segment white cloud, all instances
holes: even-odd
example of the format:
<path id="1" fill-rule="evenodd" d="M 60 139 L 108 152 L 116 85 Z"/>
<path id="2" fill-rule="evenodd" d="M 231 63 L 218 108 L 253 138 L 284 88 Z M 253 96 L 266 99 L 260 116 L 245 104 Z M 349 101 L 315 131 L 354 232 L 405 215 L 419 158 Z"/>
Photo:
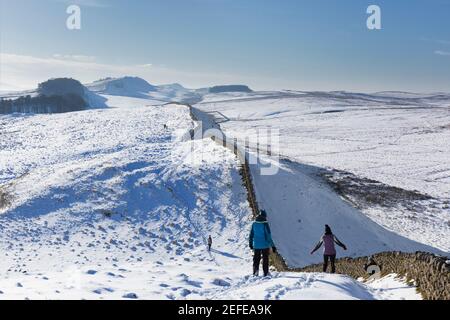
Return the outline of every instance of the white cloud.
<path id="1" fill-rule="evenodd" d="M 433 52 L 437 55 L 444 56 L 450 56 L 450 52 L 448 51 L 435 50 L 437 51 Z"/>
<path id="2" fill-rule="evenodd" d="M 66 60 L 82 62 L 94 62 L 96 59 L 97 58 L 93 56 L 77 55 L 67 55 L 55 54 L 54 53 L 53 58 L 62 60 Z"/>

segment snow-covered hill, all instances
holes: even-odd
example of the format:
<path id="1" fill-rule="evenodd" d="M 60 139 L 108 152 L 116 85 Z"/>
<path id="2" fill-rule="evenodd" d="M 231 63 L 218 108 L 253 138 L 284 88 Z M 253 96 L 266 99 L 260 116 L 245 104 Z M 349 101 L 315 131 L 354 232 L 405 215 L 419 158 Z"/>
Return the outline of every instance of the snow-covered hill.
<path id="1" fill-rule="evenodd" d="M 156 86 L 150 84 L 146 81 L 137 77 L 125 77 L 121 78 L 109 78 L 100 80 L 86 85 L 90 90 L 106 97 L 112 106 L 118 103 L 118 97 L 129 97 L 137 99 L 140 99 L 141 103 L 148 105 L 150 104 L 157 105 L 166 102 L 171 102 L 194 103 L 201 101 L 201 95 L 194 90 L 187 89 L 179 84 L 172 84 Z M 135 100 L 136 104 L 139 100 Z"/>
<path id="2" fill-rule="evenodd" d="M 75 111 L 83 109 L 88 109 L 110 107 L 135 107 L 151 105 L 159 105 L 170 102 L 192 103 L 196 103 L 202 100 L 202 90 L 194 90 L 185 88 L 179 84 L 172 84 L 156 86 L 149 84 L 146 80 L 136 77 L 127 76 L 120 78 L 108 78 L 99 80 L 82 86 L 77 80 L 62 78 L 48 80 L 45 84 L 50 83 L 52 87 L 52 91 L 43 92 L 40 88 L 33 90 L 14 92 L 0 92 L 0 99 L 14 100 L 28 96 L 32 99 L 36 99 L 44 94 L 48 96 L 52 96 L 57 95 L 62 96 L 70 92 L 83 100 L 83 107 L 73 110 L 66 108 L 70 111 Z M 51 113 L 55 113 L 55 109 L 44 105 L 44 112 L 41 112 L 30 103 L 30 106 L 23 108 L 15 108 L 11 111 L 6 110 L 3 112 L 0 105 L 0 113 Z M 66 104 L 70 104 L 70 99 Z"/>
<path id="3" fill-rule="evenodd" d="M 419 298 L 414 289 L 395 279 L 387 278 L 377 283 L 364 284 L 340 275 L 273 273 L 271 280 L 249 277 L 251 266 L 251 254 L 247 247 L 247 236 L 251 213 L 239 173 L 239 163 L 233 154 L 210 140 L 185 141 L 189 131 L 195 125 L 190 118 L 188 107 L 174 105 L 138 107 L 132 98 L 121 97 L 124 107 L 48 115 L 14 115 L 0 116 L 0 225 L 0 299 L 39 299 L 191 299 L 195 298 L 236 299 L 372 299 L 401 298 Z M 210 233 L 214 240 L 212 253 L 206 251 L 205 239 Z"/>
<path id="4" fill-rule="evenodd" d="M 277 176 L 261 177 L 257 183 L 268 191 L 260 196 L 273 215 L 281 215 L 283 223 L 292 230 L 291 235 L 298 234 L 297 241 L 285 240 L 292 248 L 283 253 L 293 264 L 301 264 L 311 260 L 306 256 L 296 259 L 310 245 L 312 233 L 321 233 L 322 224 L 332 220 L 338 232 L 344 240 L 351 239 L 357 230 L 364 230 L 368 223 L 348 225 L 349 221 L 340 217 L 342 210 L 326 193 L 316 198 L 326 188 L 336 190 L 371 220 L 395 234 L 442 250 L 450 253 L 450 188 L 450 170 L 447 162 L 450 157 L 450 96 L 443 94 L 424 95 L 399 93 L 358 94 L 343 92 L 290 92 L 257 92 L 249 94 L 207 94 L 197 107 L 207 112 L 217 111 L 229 120 L 220 125 L 228 136 L 243 140 L 248 136 L 254 149 L 257 143 L 257 130 L 279 130 L 280 141 L 279 146 L 282 158 L 291 160 L 282 163 L 282 168 Z M 367 240 L 362 233 L 357 241 L 363 242 Z M 361 254 L 357 246 L 353 246 L 356 252 L 346 254 Z M 403 248 L 402 241 L 390 242 Z M 380 244 L 387 241 L 388 237 L 382 236 Z M 280 235 L 285 235 L 285 229 L 280 229 Z M 266 142 L 259 140 L 263 149 Z"/>

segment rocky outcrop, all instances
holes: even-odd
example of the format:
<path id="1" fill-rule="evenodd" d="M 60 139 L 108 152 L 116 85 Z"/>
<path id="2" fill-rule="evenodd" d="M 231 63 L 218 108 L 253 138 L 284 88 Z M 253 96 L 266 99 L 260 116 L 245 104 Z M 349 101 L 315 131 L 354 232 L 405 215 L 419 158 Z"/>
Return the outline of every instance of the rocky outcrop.
<path id="1" fill-rule="evenodd" d="M 42 83 L 38 84 L 38 89 L 37 91 L 40 96 L 45 96 L 49 97 L 54 96 L 60 96 L 73 95 L 81 97 L 85 96 L 85 88 L 79 81 L 69 78 L 59 78 L 57 79 L 51 79 Z"/>
<path id="2" fill-rule="evenodd" d="M 89 106 L 87 96 L 87 91 L 83 85 L 77 80 L 65 78 L 61 78 L 57 79 L 52 79 L 39 84 L 38 88 L 34 96 L 28 95 L 22 96 L 15 99 L 4 99 L 0 100 L 0 114 L 23 113 L 60 113 L 86 110 Z"/>

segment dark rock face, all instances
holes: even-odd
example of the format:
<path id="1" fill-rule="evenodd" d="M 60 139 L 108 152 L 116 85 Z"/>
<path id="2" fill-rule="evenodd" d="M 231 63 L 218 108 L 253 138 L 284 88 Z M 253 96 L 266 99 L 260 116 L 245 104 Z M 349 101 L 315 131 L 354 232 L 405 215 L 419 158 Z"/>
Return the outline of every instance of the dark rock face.
<path id="1" fill-rule="evenodd" d="M 248 86 L 242 85 L 223 85 L 219 86 L 215 86 L 210 88 L 209 91 L 211 93 L 217 93 L 236 92 L 240 92 L 251 93 L 252 91 Z"/>
<path id="2" fill-rule="evenodd" d="M 89 106 L 85 98 L 86 89 L 81 83 L 76 80 L 65 78 L 49 80 L 40 84 L 37 91 L 39 95 L 34 97 L 29 95 L 20 97 L 16 99 L 6 99 L 0 100 L 0 114 L 23 113 L 61 113 L 86 110 Z"/>
<path id="3" fill-rule="evenodd" d="M 83 85 L 78 81 L 73 79 L 65 78 L 61 78 L 57 79 L 52 79 L 45 82 L 39 84 L 38 91 L 39 95 L 44 96 L 58 96 L 75 95 L 83 97 L 85 93 L 85 89 Z"/>

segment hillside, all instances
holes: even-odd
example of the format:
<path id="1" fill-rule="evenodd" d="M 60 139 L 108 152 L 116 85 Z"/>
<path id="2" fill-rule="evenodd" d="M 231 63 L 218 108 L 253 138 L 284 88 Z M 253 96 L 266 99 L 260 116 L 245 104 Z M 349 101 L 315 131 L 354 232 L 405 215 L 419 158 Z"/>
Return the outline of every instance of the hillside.
<path id="1" fill-rule="evenodd" d="M 339 252 L 350 255 L 362 253 L 358 246 L 371 252 L 384 246 L 391 247 L 388 243 L 389 235 L 380 237 L 368 247 L 361 245 L 367 238 L 363 233 L 354 239 L 354 234 L 365 229 L 340 217 L 343 206 L 361 213 L 368 218 L 364 226 L 373 222 L 395 235 L 438 249 L 446 253 L 450 252 L 450 196 L 448 186 L 450 175 L 447 163 L 450 147 L 450 98 L 445 95 L 380 94 L 374 95 L 340 92 L 259 92 L 239 95 L 209 94 L 196 106 L 206 112 L 220 112 L 221 127 L 229 137 L 239 139 L 242 143 L 247 136 L 254 151 L 257 146 L 258 130 L 263 133 L 259 137 L 261 153 L 266 153 L 267 140 L 264 135 L 268 127 L 279 140 L 279 151 L 281 155 L 280 173 L 273 177 L 261 177 L 257 185 L 261 186 L 261 199 L 274 215 L 282 215 L 282 221 L 296 236 L 284 253 L 292 263 L 299 264 L 310 262 L 311 257 L 304 256 L 299 260 L 289 258 L 305 252 L 306 248 L 316 241 L 326 220 L 337 226 L 335 231 L 344 240 L 355 241 L 354 252 Z M 390 244 L 396 244 L 404 250 L 403 241 L 394 240 Z M 330 189 L 337 194 L 331 197 L 327 195 Z M 280 229 L 279 236 L 284 236 L 285 229 Z M 413 245 L 411 251 L 421 245 Z"/>
<path id="2" fill-rule="evenodd" d="M 201 95 L 194 90 L 187 89 L 179 84 L 172 84 L 156 86 L 149 83 L 145 80 L 137 77 L 131 77 L 128 76 L 120 78 L 110 78 L 102 79 L 85 85 L 92 91 L 106 98 L 109 106 L 126 106 L 131 100 L 135 106 L 144 105 L 157 105 L 166 102 L 171 102 L 194 103 L 201 101 Z M 134 100 L 127 99 L 123 100 L 123 97 L 130 98 Z"/>
<path id="3" fill-rule="evenodd" d="M 295 275 L 273 272 L 272 279 L 250 278 L 251 255 L 247 247 L 247 235 L 251 215 L 246 192 L 242 185 L 238 161 L 233 154 L 210 140 L 185 141 L 194 125 L 186 107 L 172 105 L 161 107 L 135 107 L 83 111 L 54 115 L 38 115 L 31 117 L 1 116 L 2 147 L 0 151 L 0 192 L 5 200 L 0 210 L 0 250 L 5 253 L 0 265 L 0 294 L 2 299 L 134 299 L 226 299 L 316 299 L 388 299 L 394 294 L 401 298 L 420 298 L 412 288 L 395 279 L 387 278 L 376 284 L 363 284 L 342 275 L 300 274 Z M 205 239 L 210 233 L 215 241 L 210 255 L 205 248 Z"/>

